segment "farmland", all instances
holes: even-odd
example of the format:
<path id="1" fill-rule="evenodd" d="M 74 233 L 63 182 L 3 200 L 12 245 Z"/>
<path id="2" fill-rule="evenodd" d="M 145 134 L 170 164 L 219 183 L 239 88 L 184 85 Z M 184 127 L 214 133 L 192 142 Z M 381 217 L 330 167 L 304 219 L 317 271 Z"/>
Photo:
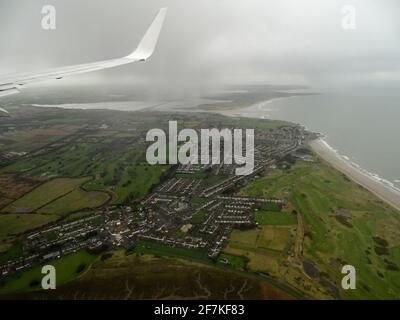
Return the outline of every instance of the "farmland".
<path id="1" fill-rule="evenodd" d="M 107 216 L 107 232 L 98 232 L 94 242 L 105 239 L 112 249 L 99 258 L 82 251 L 55 261 L 62 273 L 60 280 L 60 294 L 69 297 L 87 293 L 89 298 L 103 298 L 97 292 L 104 292 L 104 297 L 152 298 L 163 297 L 240 298 L 239 289 L 229 293 L 229 283 L 234 280 L 251 285 L 247 297 L 290 297 L 272 286 L 271 282 L 289 292 L 300 292 L 308 297 L 329 299 L 382 298 L 397 298 L 400 291 L 400 219 L 397 211 L 387 205 L 316 157 L 310 162 L 284 160 L 225 191 L 224 198 L 217 194 L 207 197 L 198 190 L 215 185 L 226 179 L 229 173 L 224 167 L 192 173 L 176 173 L 176 166 L 148 165 L 145 158 L 146 145 L 143 138 L 149 126 L 163 126 L 153 117 L 108 113 L 100 119 L 68 117 L 69 124 L 63 130 L 56 118 L 44 123 L 36 121 L 29 127 L 7 135 L 7 144 L 0 147 L 8 152 L 14 142 L 20 154 L 7 153 L 0 171 L 0 262 L 20 257 L 26 238 L 25 233 L 54 222 L 62 223 L 97 214 Z M 1 285 L 0 292 L 29 291 L 38 287 L 38 269 L 34 267 L 8 278 Z M 341 268 L 346 263 L 357 268 L 357 291 L 340 290 Z M 276 128 L 280 122 L 255 123 L 254 120 L 224 119 L 244 126 Z M 211 126 L 208 120 L 194 115 L 188 123 Z M 173 179 L 170 190 L 164 194 L 157 188 Z M 45 136 L 43 144 L 28 145 L 41 134 Z M 145 204 L 148 195 L 155 195 L 153 206 Z M 47 234 L 53 241 L 63 237 L 62 233 Z M 56 293 L 35 293 L 39 296 L 58 298 Z M 218 207 L 200 208 L 215 199 Z M 93 229 L 82 223 L 82 228 L 91 237 Z M 217 242 L 219 246 L 214 256 L 208 254 Z M 211 292 L 202 291 L 204 278 Z M 157 281 L 161 281 L 166 288 L 153 288 Z M 177 115 L 181 128 L 186 123 Z M 213 125 L 225 123 L 220 118 Z M 122 242 L 128 252 L 120 250 Z M 73 114 L 86 115 L 80 111 Z M 96 232 L 104 226 L 97 226 Z"/>
<path id="2" fill-rule="evenodd" d="M 293 213 L 273 212 L 265 211 L 255 212 L 255 220 L 258 224 L 263 225 L 296 225 L 297 221 L 296 217 Z"/>
<path id="3" fill-rule="evenodd" d="M 259 197 L 267 195 L 288 199 L 288 211 L 294 211 L 305 219 L 305 227 L 303 249 L 303 259 L 311 261 L 321 276 L 314 278 L 314 288 L 325 278 L 329 278 L 333 283 L 340 284 L 341 274 L 341 265 L 346 263 L 356 266 L 359 284 L 359 290 L 342 291 L 344 298 L 396 298 L 395 292 L 399 292 L 400 286 L 400 274 L 397 270 L 400 265 L 400 218 L 399 213 L 374 196 L 368 191 L 351 181 L 323 161 L 319 160 L 313 163 L 299 162 L 287 170 L 276 170 L 248 185 L 242 190 L 242 194 Z M 233 240 L 228 247 L 229 252 L 237 252 L 237 246 Z M 377 243 L 376 239 L 384 239 L 385 249 Z M 289 272 L 287 276 L 289 281 L 297 282 Z M 269 218 L 264 221 L 258 217 L 260 224 L 268 223 Z M 254 236 L 249 235 L 248 240 Z"/>
<path id="4" fill-rule="evenodd" d="M 89 178 L 80 178 L 76 179 L 66 178 L 58 178 L 45 183 L 35 189 L 9 205 L 2 210 L 3 212 L 12 213 L 30 213 L 61 197 L 78 188 L 82 184 L 91 179 Z"/>
<path id="5" fill-rule="evenodd" d="M 54 214 L 63 215 L 80 210 L 86 209 L 90 209 L 98 207 L 102 205 L 107 202 L 111 198 L 108 194 L 104 192 L 90 191 L 85 191 L 81 189 L 76 189 L 58 199 L 54 200 L 38 210 L 38 213 L 49 214 Z"/>
<path id="6" fill-rule="evenodd" d="M 291 244 L 292 238 L 292 227 L 263 226 L 253 230 L 244 231 L 234 230 L 230 238 L 228 246 L 224 251 L 226 253 L 245 257 L 249 260 L 247 265 L 248 269 L 254 272 L 262 272 L 274 274 L 279 273 L 278 269 L 281 263 L 281 260 L 285 258 L 286 251 L 287 251 Z"/>

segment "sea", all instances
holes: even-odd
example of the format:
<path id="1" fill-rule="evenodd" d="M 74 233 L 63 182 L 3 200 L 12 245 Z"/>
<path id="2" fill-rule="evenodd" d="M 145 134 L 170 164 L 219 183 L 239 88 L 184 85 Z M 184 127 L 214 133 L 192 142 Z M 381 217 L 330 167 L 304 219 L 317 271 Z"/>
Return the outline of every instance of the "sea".
<path id="1" fill-rule="evenodd" d="M 284 120 L 301 124 L 311 131 L 322 133 L 325 141 L 337 154 L 384 184 L 396 189 L 400 189 L 400 90 L 395 88 L 377 88 L 365 87 L 365 88 L 334 90 L 326 90 L 314 94 L 279 98 L 257 103 L 241 111 L 239 115 L 253 117 Z"/>

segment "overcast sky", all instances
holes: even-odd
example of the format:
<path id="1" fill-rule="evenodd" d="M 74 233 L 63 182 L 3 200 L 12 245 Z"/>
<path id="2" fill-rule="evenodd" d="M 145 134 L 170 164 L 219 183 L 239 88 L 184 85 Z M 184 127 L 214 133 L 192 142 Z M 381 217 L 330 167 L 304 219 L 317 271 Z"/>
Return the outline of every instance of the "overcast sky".
<path id="1" fill-rule="evenodd" d="M 240 0 L 35 0 L 0 0 L 0 74 L 35 71 L 53 67 L 76 64 L 124 56 L 134 49 L 160 7 L 170 7 L 155 55 L 146 64 L 135 64 L 63 80 L 65 86 L 72 83 L 121 82 L 132 84 L 143 83 L 164 90 L 179 91 L 190 90 L 206 90 L 222 84 L 268 83 L 273 84 L 305 84 L 313 87 L 326 86 L 330 87 L 368 83 L 373 85 L 400 84 L 400 1 L 395 0 Z M 41 28 L 41 9 L 44 4 L 54 5 L 57 11 L 57 30 L 47 32 Z M 342 29 L 343 5 L 353 5 L 356 10 L 356 30 L 346 30 Z"/>

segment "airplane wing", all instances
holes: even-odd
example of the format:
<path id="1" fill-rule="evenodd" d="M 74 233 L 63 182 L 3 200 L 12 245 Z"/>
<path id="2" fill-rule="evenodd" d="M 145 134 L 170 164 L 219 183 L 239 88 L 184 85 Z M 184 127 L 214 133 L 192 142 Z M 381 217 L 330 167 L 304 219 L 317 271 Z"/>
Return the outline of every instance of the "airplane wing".
<path id="1" fill-rule="evenodd" d="M 146 61 L 154 52 L 161 29 L 167 12 L 167 8 L 162 8 L 147 31 L 136 49 L 130 54 L 122 58 L 113 59 L 84 64 L 58 68 L 48 70 L 44 72 L 35 74 L 21 74 L 0 78 L 0 98 L 4 96 L 19 93 L 21 88 L 32 83 L 54 79 L 61 79 L 68 76 L 90 72 L 114 67 L 140 61 Z M 0 115 L 8 112 L 0 107 Z"/>

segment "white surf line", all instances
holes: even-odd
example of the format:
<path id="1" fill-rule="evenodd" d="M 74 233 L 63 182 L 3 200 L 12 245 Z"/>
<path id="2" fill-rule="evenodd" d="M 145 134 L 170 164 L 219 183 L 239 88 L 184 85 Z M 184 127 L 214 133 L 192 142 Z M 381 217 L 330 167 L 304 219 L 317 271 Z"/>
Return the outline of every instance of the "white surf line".
<path id="1" fill-rule="evenodd" d="M 320 139 L 313 141 L 310 145 L 315 152 L 339 171 L 358 184 L 359 184 L 398 210 L 400 210 L 400 189 L 395 187 L 394 184 L 387 180 L 382 178 L 378 175 L 370 172 L 353 162 L 347 160 L 336 150 L 327 143 L 324 139 L 320 138 Z M 330 153 L 338 161 L 342 163 L 342 166 L 329 156 L 317 148 L 319 147 Z M 379 187 L 385 189 L 379 191 Z"/>

